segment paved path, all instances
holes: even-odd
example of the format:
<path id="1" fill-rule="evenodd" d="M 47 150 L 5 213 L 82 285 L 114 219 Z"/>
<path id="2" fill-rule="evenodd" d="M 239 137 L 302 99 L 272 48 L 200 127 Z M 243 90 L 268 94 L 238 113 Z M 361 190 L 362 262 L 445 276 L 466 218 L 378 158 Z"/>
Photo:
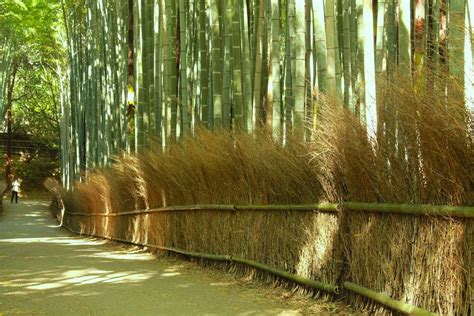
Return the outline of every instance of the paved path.
<path id="1" fill-rule="evenodd" d="M 223 273 L 209 272 L 193 264 L 165 258 L 157 258 L 138 249 L 123 247 L 118 244 L 73 236 L 56 225 L 49 212 L 46 203 L 34 201 L 22 201 L 18 204 L 11 204 L 7 201 L 0 219 L 0 314 L 9 315 L 298 315 L 307 313 L 285 302 L 283 298 L 266 294 L 269 290 L 252 290 L 226 279 Z"/>

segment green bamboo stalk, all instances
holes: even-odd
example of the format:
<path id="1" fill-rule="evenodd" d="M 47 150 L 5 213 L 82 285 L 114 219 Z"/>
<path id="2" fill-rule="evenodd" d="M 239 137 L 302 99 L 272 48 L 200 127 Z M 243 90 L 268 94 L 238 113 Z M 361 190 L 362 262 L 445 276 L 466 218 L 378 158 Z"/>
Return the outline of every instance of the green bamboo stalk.
<path id="1" fill-rule="evenodd" d="M 386 60 L 385 56 L 386 52 L 386 46 L 385 42 L 386 28 L 387 23 L 384 21 L 386 14 L 386 0 L 380 0 L 377 4 L 377 19 L 376 24 L 377 22 L 376 42 L 375 65 L 375 69 L 377 76 L 381 76 L 386 69 Z"/>
<path id="2" fill-rule="evenodd" d="M 302 140 L 304 139 L 305 109 L 305 33 L 304 0 L 295 0 L 295 40 L 294 44 L 295 56 L 294 89 L 294 124 L 293 128 L 297 138 Z"/>
<path id="3" fill-rule="evenodd" d="M 353 101 L 348 105 L 352 113 L 356 113 L 360 106 L 360 101 L 359 80 L 360 76 L 359 61 L 358 28 L 358 23 L 357 19 L 358 15 L 357 9 L 356 0 L 345 0 L 350 2 L 350 12 L 349 16 L 350 32 L 350 63 L 351 71 L 350 69 L 351 77 L 351 88 L 353 92 Z"/>
<path id="4" fill-rule="evenodd" d="M 209 204 L 183 205 L 169 206 L 143 210 L 139 210 L 116 213 L 87 213 L 71 212 L 67 211 L 67 214 L 73 216 L 94 216 L 111 217 L 170 212 L 205 211 L 215 210 L 216 211 L 246 211 L 250 210 L 257 211 L 309 211 L 332 212 L 348 211 L 355 212 L 410 215 L 419 216 L 434 216 L 466 218 L 474 218 L 474 206 L 455 206 L 447 205 L 413 204 L 379 203 L 352 202 L 343 202 L 338 204 L 334 203 L 298 204 L 289 204 L 259 205 Z"/>
<path id="5" fill-rule="evenodd" d="M 147 83 L 144 83 L 144 90 L 146 91 L 145 102 L 144 121 L 145 133 L 145 144 L 148 149 L 155 134 L 156 134 L 154 130 L 155 124 L 155 108 L 154 106 L 155 102 L 154 98 L 155 96 L 154 73 L 154 21 L 154 0 L 146 0 L 144 9 L 145 9 L 144 15 L 146 20 L 144 24 L 145 31 L 144 36 L 144 43 L 146 50 L 145 56 L 146 56 L 145 74 Z"/>
<path id="6" fill-rule="evenodd" d="M 316 58 L 318 73 L 318 90 L 324 92 L 328 90 L 327 84 L 327 80 L 328 76 L 327 71 L 327 47 L 326 43 L 327 41 L 326 37 L 324 5 L 324 1 L 313 0 L 314 20 L 315 44 L 316 54 Z"/>
<path id="7" fill-rule="evenodd" d="M 182 134 L 186 135 L 190 133 L 191 123 L 191 105 L 189 104 L 188 93 L 188 83 L 187 72 L 188 68 L 187 63 L 188 41 L 186 31 L 186 27 L 187 23 L 186 14 L 187 9 L 184 0 L 179 0 L 179 14 L 180 36 L 180 42 L 179 40 L 180 50 L 179 64 L 180 70 L 180 95 L 179 97 L 183 124 L 182 125 Z"/>
<path id="8" fill-rule="evenodd" d="M 327 90 L 330 94 L 335 95 L 337 94 L 336 71 L 336 56 L 338 53 L 337 45 L 336 44 L 338 40 L 337 35 L 335 19 L 334 4 L 334 0 L 326 0 L 324 3 L 325 25 L 326 35 L 327 59 Z"/>
<path id="9" fill-rule="evenodd" d="M 437 74 L 439 70 L 440 54 L 440 45 L 439 41 L 440 25 L 440 0 L 432 0 L 432 31 L 430 32 L 431 36 L 432 46 L 432 58 L 431 62 L 433 66 L 434 73 Z"/>
<path id="10" fill-rule="evenodd" d="M 170 140 L 172 143 L 177 141 L 178 133 L 180 128 L 178 125 L 179 122 L 178 117 L 178 89 L 177 50 L 177 3 L 174 1 L 168 1 L 167 4 L 167 11 L 170 14 L 168 18 L 168 33 L 170 37 L 168 61 L 170 69 L 170 87 L 169 91 L 170 107 Z"/>
<path id="11" fill-rule="evenodd" d="M 350 23 L 350 0 L 344 0 L 343 3 L 343 29 L 342 33 L 343 43 L 343 60 L 344 88 L 343 95 L 344 99 L 344 104 L 347 106 L 352 103 L 351 78 L 351 46 Z"/>
<path id="12" fill-rule="evenodd" d="M 206 31 L 208 28 L 207 18 L 206 18 L 208 7 L 207 9 L 206 0 L 199 0 L 199 49 L 200 53 L 199 57 L 200 61 L 200 77 L 199 81 L 201 94 L 200 93 L 202 111 L 201 116 L 201 121 L 205 127 L 209 127 L 210 111 L 210 104 L 209 91 L 212 90 L 209 86 L 209 57 L 208 42 L 209 44 L 208 36 Z"/>
<path id="13" fill-rule="evenodd" d="M 471 78 L 474 73 L 474 0 L 468 0 L 466 4 L 466 27 L 465 36 L 464 59 L 464 66 L 465 98 L 466 106 L 468 113 L 474 114 L 474 80 Z M 470 131 L 474 131 L 474 119 L 471 119 L 469 125 L 470 123 Z"/>
<path id="14" fill-rule="evenodd" d="M 240 8 L 240 1 L 231 0 L 230 5 L 235 10 L 232 10 L 232 50 L 233 64 L 232 62 L 233 74 L 232 86 L 233 94 L 233 103 L 235 126 L 238 130 L 244 130 L 245 128 L 244 106 L 242 93 L 243 87 L 242 66 L 242 42 L 246 41 L 245 34 L 241 34 L 241 20 L 240 16 L 242 12 Z"/>
<path id="15" fill-rule="evenodd" d="M 142 151 L 145 145 L 144 124 L 143 114 L 144 110 L 143 72 L 143 30 L 141 26 L 143 11 L 142 7 L 143 5 L 143 0 L 134 2 L 134 21 L 135 25 L 134 29 L 135 41 L 134 54 L 136 57 L 134 65 L 135 67 L 135 102 L 136 106 L 135 111 L 135 152 L 138 153 Z"/>
<path id="16" fill-rule="evenodd" d="M 221 54 L 222 40 L 222 36 L 220 26 L 220 19 L 219 0 L 211 0 L 211 45 L 212 53 L 211 51 L 212 75 L 212 95 L 213 100 L 212 104 L 213 120 L 211 127 L 219 128 L 222 127 L 222 95 L 223 63 Z"/>
<path id="17" fill-rule="evenodd" d="M 395 20 L 396 0 L 387 0 L 386 3 L 386 10 L 385 23 L 386 27 L 384 31 L 386 31 L 387 35 L 386 56 L 387 54 L 386 69 L 388 75 L 393 75 L 395 68 L 397 57 L 397 28 Z"/>
<path id="18" fill-rule="evenodd" d="M 406 314 L 420 316 L 433 316 L 437 314 L 421 308 L 399 301 L 392 298 L 388 296 L 374 291 L 351 282 L 346 281 L 343 285 L 345 289 L 347 289 L 353 292 L 366 297 L 379 303 L 392 309 Z"/>
<path id="19" fill-rule="evenodd" d="M 262 119 L 262 127 L 271 134 L 272 116 L 273 111 L 272 108 L 272 93 L 271 89 L 272 75 L 272 65 L 271 61 L 272 47 L 271 37 L 272 39 L 271 30 L 272 26 L 271 19 L 271 0 L 263 0 L 265 3 L 264 22 L 263 41 L 263 45 L 262 50 L 263 56 L 262 65 L 263 63 L 262 72 Z"/>
<path id="20" fill-rule="evenodd" d="M 360 117 L 362 121 L 366 122 L 365 121 L 366 96 L 365 87 L 365 67 L 364 63 L 365 59 L 364 32 L 365 31 L 364 26 L 363 11 L 364 13 L 364 0 L 355 0 L 355 5 L 357 29 L 357 62 L 358 66 L 357 68 L 356 89 L 359 99 L 358 106 L 355 110 L 356 115 Z"/>
<path id="21" fill-rule="evenodd" d="M 188 2 L 188 6 L 190 9 L 187 13 L 187 20 L 191 22 L 187 26 L 187 32 L 190 44 L 190 51 L 193 53 L 189 55 L 188 67 L 187 71 L 190 75 L 190 93 L 188 101 L 190 106 L 191 114 L 191 129 L 190 131 L 193 135 L 197 125 L 200 126 L 201 104 L 199 100 L 200 96 L 200 87 L 199 83 L 200 79 L 199 69 L 200 61 L 199 56 L 200 52 L 199 43 L 199 0 L 192 0 Z"/>
<path id="22" fill-rule="evenodd" d="M 449 25 L 448 32 L 448 42 L 449 64 L 449 74 L 454 78 L 462 85 L 464 84 L 464 49 L 465 15 L 465 8 L 466 0 L 451 0 L 449 8 L 448 21 Z"/>
<path id="23" fill-rule="evenodd" d="M 334 27 L 336 34 L 335 38 L 336 40 L 335 45 L 336 49 L 335 62 L 336 84 L 336 89 L 337 95 L 342 101 L 343 97 L 342 82 L 343 78 L 342 69 L 342 54 L 343 40 L 342 36 L 343 30 L 342 8 L 341 1 L 343 0 L 335 0 L 335 9 L 334 14 L 335 12 L 334 21 L 335 25 Z"/>
<path id="24" fill-rule="evenodd" d="M 399 13 L 400 17 L 399 26 L 399 34 L 398 38 L 399 44 L 399 66 L 401 73 L 411 74 L 411 0 L 399 0 Z"/>
<path id="25" fill-rule="evenodd" d="M 92 119 L 89 124 L 90 144 L 91 150 L 88 152 L 91 157 L 91 167 L 94 168 L 99 166 L 99 154 L 100 146 L 99 133 L 101 121 L 99 105 L 100 105 L 100 56 L 99 44 L 98 44 L 100 31 L 97 10 L 97 2 L 94 2 L 91 6 L 91 31 L 97 35 L 91 38 L 91 42 L 92 70 L 91 91 L 92 101 L 89 106 L 91 109 L 90 115 Z"/>
<path id="26" fill-rule="evenodd" d="M 377 136 L 377 113 L 376 90 L 375 61 L 374 50 L 374 26 L 372 0 L 364 0 L 363 13 L 364 37 L 363 41 L 364 49 L 364 68 L 365 90 L 365 113 L 367 128 L 368 138 L 375 141 Z"/>
<path id="27" fill-rule="evenodd" d="M 316 102 L 313 93 L 316 87 L 315 80 L 315 61 L 313 60 L 314 54 L 313 55 L 314 47 L 314 36 L 312 27 L 313 23 L 313 19 L 312 0 L 305 0 L 305 45 L 306 49 L 305 64 L 305 95 L 306 99 L 305 116 L 306 123 L 313 122 L 312 126 L 316 126 L 315 123 L 316 116 L 314 111 Z M 314 134 L 312 129 L 308 126 L 305 130 L 305 139 L 311 140 Z"/>
<path id="28" fill-rule="evenodd" d="M 121 101 L 120 125 L 121 139 L 122 141 L 120 151 L 130 153 L 130 139 L 128 131 L 129 129 L 129 117 L 127 116 L 128 108 L 128 99 L 129 77 L 129 71 L 128 66 L 129 62 L 128 58 L 129 50 L 131 46 L 129 35 L 129 28 L 130 18 L 132 14 L 129 10 L 130 1 L 123 1 L 119 3 L 122 4 L 120 20 L 122 21 L 121 35 L 122 49 L 121 53 L 122 55 L 122 75 L 119 80 L 122 82 Z"/>
<path id="29" fill-rule="evenodd" d="M 272 131 L 274 140 L 278 142 L 282 140 L 281 119 L 282 115 L 281 104 L 281 97 L 280 88 L 281 84 L 280 57 L 280 5 L 279 0 L 271 0 L 271 15 L 272 23 L 271 21 L 272 31 L 272 49 L 271 59 L 272 67 L 272 106 L 273 110 L 272 117 Z"/>
<path id="30" fill-rule="evenodd" d="M 169 60 L 171 55 L 171 49 L 172 51 L 170 40 L 170 20 L 171 10 L 169 1 L 161 0 L 160 3 L 161 20 L 162 28 L 161 44 L 163 51 L 163 58 L 162 56 L 163 64 L 163 109 L 162 116 L 163 114 L 162 144 L 165 148 L 167 146 L 171 132 L 171 122 L 170 118 L 171 106 L 171 73 Z"/>
<path id="31" fill-rule="evenodd" d="M 252 98 L 252 65 L 250 61 L 250 43 L 249 22 L 249 18 L 247 12 L 247 1 L 238 1 L 239 5 L 241 32 L 242 58 L 242 64 L 243 82 L 242 86 L 243 104 L 243 114 L 245 125 L 245 129 L 248 133 L 252 131 Z"/>
<path id="32" fill-rule="evenodd" d="M 424 9 L 429 9 L 429 0 L 416 0 L 415 3 L 414 14 L 413 33 L 413 64 L 415 70 L 419 68 L 423 65 L 425 59 L 426 49 L 425 43 L 426 44 L 425 38 L 427 38 L 426 29 L 427 31 L 428 22 L 427 15 L 429 11 Z"/>
<path id="33" fill-rule="evenodd" d="M 164 88 L 162 79 L 163 77 L 163 47 L 161 46 L 163 30 L 162 11 L 161 1 L 154 2 L 154 57 L 155 61 L 154 66 L 154 83 L 155 91 L 153 108 L 154 106 L 154 136 L 161 146 L 163 143 L 163 135 L 162 131 L 163 127 L 163 92 Z"/>
<path id="34" fill-rule="evenodd" d="M 293 132 L 293 122 L 294 118 L 293 114 L 294 110 L 294 73 L 295 67 L 294 50 L 290 48 L 293 47 L 295 40 L 295 27 L 294 23 L 295 17 L 295 7 L 294 0 L 288 0 L 286 3 L 286 28 L 285 33 L 286 37 L 285 48 L 285 70 L 284 109 L 285 113 L 284 124 L 284 138 L 288 134 Z"/>
<path id="35" fill-rule="evenodd" d="M 227 1 L 222 2 L 223 8 L 223 14 L 221 18 L 221 28 L 223 36 L 223 40 L 221 43 L 221 54 L 223 54 L 223 74 L 222 97 L 222 127 L 227 130 L 230 129 L 232 119 L 231 114 L 231 96 L 232 74 L 233 55 L 232 52 L 232 13 L 233 8 Z"/>
<path id="36" fill-rule="evenodd" d="M 253 105 L 253 129 L 254 129 L 262 125 L 263 117 L 262 94 L 263 68 L 263 50 L 264 34 L 265 0 L 260 0 L 258 8 L 258 13 L 256 29 L 255 59 L 254 67 L 255 71 L 254 76 L 254 82 Z"/>
<path id="37" fill-rule="evenodd" d="M 110 64 L 110 84 L 108 85 L 109 97 L 111 100 L 111 122 L 109 123 L 112 127 L 111 136 L 111 155 L 117 155 L 122 147 L 121 123 L 122 119 L 121 115 L 123 105 L 121 97 L 122 87 L 123 83 L 122 76 L 123 67 L 120 66 L 123 62 L 123 57 L 122 53 L 123 49 L 123 42 L 121 42 L 122 34 L 121 35 L 123 21 L 120 18 L 122 8 L 118 2 L 113 3 L 108 2 L 110 14 L 109 13 L 107 25 L 110 30 L 109 37 L 110 44 L 108 60 Z"/>
<path id="38" fill-rule="evenodd" d="M 334 285 L 316 281 L 289 273 L 280 269 L 274 268 L 267 265 L 250 260 L 237 257 L 231 257 L 231 261 L 240 263 L 272 274 L 303 285 L 320 290 L 331 293 L 336 294 L 338 293 L 338 287 Z"/>

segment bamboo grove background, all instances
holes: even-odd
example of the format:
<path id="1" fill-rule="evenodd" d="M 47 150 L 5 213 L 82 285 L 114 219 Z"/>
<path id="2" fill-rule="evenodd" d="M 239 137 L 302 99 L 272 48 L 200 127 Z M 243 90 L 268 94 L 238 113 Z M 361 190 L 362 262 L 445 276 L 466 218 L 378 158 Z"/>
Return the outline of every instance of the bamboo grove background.
<path id="1" fill-rule="evenodd" d="M 69 50 L 69 71 L 63 75 L 69 79 L 68 87 L 63 87 L 62 122 L 63 181 L 67 187 L 85 170 L 107 165 L 111 156 L 124 152 L 139 152 L 151 146 L 165 147 L 202 126 L 212 129 L 240 129 L 252 133 L 262 128 L 272 134 L 275 141 L 285 143 L 289 136 L 305 141 L 312 138 L 310 126 L 317 125 L 321 94 L 334 95 L 366 124 L 369 138 L 375 139 L 387 127 L 380 115 L 379 97 L 381 84 L 412 80 L 415 86 L 421 77 L 425 78 L 424 69 L 429 69 L 434 80 L 424 80 L 444 93 L 448 105 L 451 86 L 455 84 L 463 89 L 466 107 L 473 113 L 472 90 L 473 61 L 472 56 L 472 24 L 474 0 L 247 0 L 243 1 L 191 0 L 116 0 L 64 0 L 63 7 Z"/>

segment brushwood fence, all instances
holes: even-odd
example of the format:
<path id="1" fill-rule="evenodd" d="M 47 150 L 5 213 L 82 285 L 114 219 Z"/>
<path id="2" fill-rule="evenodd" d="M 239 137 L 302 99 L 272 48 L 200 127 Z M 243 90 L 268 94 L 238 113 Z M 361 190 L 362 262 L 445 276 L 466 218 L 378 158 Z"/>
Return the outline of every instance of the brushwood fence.
<path id="1" fill-rule="evenodd" d="M 143 241 L 116 237 L 108 220 L 103 234 L 98 233 L 95 228 L 91 230 L 84 220 L 79 220 L 79 225 L 76 218 L 129 218 L 159 214 L 199 213 L 199 211 L 236 214 L 240 212 L 249 211 L 279 212 L 283 211 L 290 212 L 307 212 L 339 214 L 343 212 L 349 212 L 365 214 L 369 213 L 386 214 L 396 214 L 404 216 L 421 216 L 432 217 L 470 219 L 474 217 L 474 206 L 422 205 L 400 204 L 363 203 L 357 202 L 344 202 L 340 203 L 326 203 L 295 205 L 242 205 L 224 204 L 167 206 L 158 208 L 117 213 L 105 212 L 88 213 L 72 212 L 63 209 L 61 219 L 63 226 L 72 232 L 78 234 L 98 237 L 120 242 L 153 248 L 164 251 L 206 260 L 234 263 L 245 265 L 320 291 L 324 291 L 337 296 L 345 296 L 349 293 L 355 293 L 361 295 L 386 307 L 388 312 L 394 310 L 413 315 L 437 315 L 427 310 L 377 292 L 344 279 L 340 280 L 337 285 L 318 281 L 258 262 L 230 254 L 219 254 L 205 253 L 150 243 Z M 467 220 L 465 241 L 467 245 L 468 279 L 465 296 L 469 299 L 470 312 L 474 311 L 474 292 L 470 289 L 474 288 L 474 231 L 472 222 Z M 79 230 L 72 227 L 79 226 Z M 57 204 L 56 209 L 61 208 Z"/>

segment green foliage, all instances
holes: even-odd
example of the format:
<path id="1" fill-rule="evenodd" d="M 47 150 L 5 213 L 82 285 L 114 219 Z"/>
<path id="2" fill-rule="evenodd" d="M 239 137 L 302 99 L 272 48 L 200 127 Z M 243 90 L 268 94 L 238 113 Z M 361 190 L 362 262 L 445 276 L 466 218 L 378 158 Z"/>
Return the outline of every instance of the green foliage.
<path id="1" fill-rule="evenodd" d="M 42 184 L 47 178 L 54 177 L 58 177 L 59 173 L 59 164 L 57 160 L 52 160 L 46 157 L 40 157 L 33 160 L 29 162 L 25 159 L 21 159 L 16 163 L 14 171 L 16 176 L 22 179 L 22 190 L 27 193 L 33 191 L 40 191 L 44 188 Z"/>
<path id="2" fill-rule="evenodd" d="M 34 65 L 26 64 L 19 71 L 15 89 L 16 101 L 13 105 L 13 114 L 14 118 L 13 131 L 16 134 L 29 135 L 36 140 L 40 140 L 48 142 L 52 145 L 58 145 L 59 131 L 59 107 L 58 103 L 59 97 L 59 89 L 57 76 L 51 69 L 43 67 L 36 69 Z"/>
<path id="3" fill-rule="evenodd" d="M 6 88 L 6 82 L 12 78 L 11 65 L 18 65 L 18 70 L 15 75 L 12 98 L 13 135 L 26 135 L 30 139 L 44 143 L 46 148 L 58 149 L 59 139 L 59 97 L 60 93 L 59 74 L 59 68 L 64 67 L 65 51 L 61 42 L 61 37 L 64 32 L 62 24 L 61 0 L 40 1 L 36 0 L 0 0 L 0 95 L 0 105 L 2 114 L 5 118 Z M 41 184 L 42 178 L 54 175 L 57 171 L 58 159 L 44 158 L 36 158 L 31 161 L 13 158 L 13 164 L 17 175 L 26 179 L 24 185 L 31 187 Z"/>

